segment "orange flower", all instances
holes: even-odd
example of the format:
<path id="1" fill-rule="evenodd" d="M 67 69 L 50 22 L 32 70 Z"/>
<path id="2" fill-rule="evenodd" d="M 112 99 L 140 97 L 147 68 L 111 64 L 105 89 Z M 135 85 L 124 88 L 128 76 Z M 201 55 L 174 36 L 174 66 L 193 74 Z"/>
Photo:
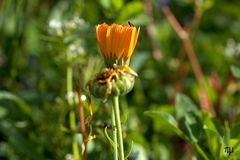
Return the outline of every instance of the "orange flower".
<path id="1" fill-rule="evenodd" d="M 121 62 L 122 61 L 127 62 L 130 58 L 133 52 L 136 45 L 140 29 L 141 28 L 137 28 L 131 25 L 125 24 L 121 25 L 115 24 L 109 25 L 105 23 L 96 26 L 96 34 L 98 43 L 101 53 L 105 60 L 106 61 L 108 61 L 115 62 L 116 60 Z"/>

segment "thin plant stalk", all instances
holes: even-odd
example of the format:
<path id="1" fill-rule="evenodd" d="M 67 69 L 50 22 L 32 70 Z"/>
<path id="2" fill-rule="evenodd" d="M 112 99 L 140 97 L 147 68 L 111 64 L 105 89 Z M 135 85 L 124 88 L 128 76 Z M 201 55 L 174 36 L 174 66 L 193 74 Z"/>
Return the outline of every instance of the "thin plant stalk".
<path id="1" fill-rule="evenodd" d="M 119 160 L 124 160 L 124 151 L 123 140 L 122 135 L 121 122 L 120 118 L 119 103 L 119 97 L 117 96 L 113 96 L 113 105 L 115 117 L 116 124 L 117 136 L 119 147 L 118 145 L 119 149 Z"/>
<path id="2" fill-rule="evenodd" d="M 67 58 L 67 62 L 70 63 L 67 65 L 66 76 L 66 81 L 67 97 L 67 101 L 70 108 L 71 109 L 69 114 L 69 118 L 70 130 L 72 131 L 76 131 L 76 120 L 75 122 L 76 116 L 74 110 L 72 110 L 72 108 L 74 104 L 73 97 L 71 97 L 71 95 L 73 92 L 72 77 L 73 77 L 71 64 L 70 64 L 72 60 L 72 54 L 69 52 L 66 53 Z M 75 135 L 74 133 L 74 137 L 72 141 L 72 148 L 74 160 L 80 160 L 79 148 L 77 142 L 75 140 Z"/>
<path id="3" fill-rule="evenodd" d="M 198 83 L 200 87 L 200 93 L 199 97 L 200 101 L 200 105 L 202 109 L 211 112 L 214 116 L 216 112 L 211 109 L 209 100 L 207 96 L 207 89 L 202 70 L 197 60 L 189 35 L 189 33 L 185 30 L 184 29 L 177 20 L 174 15 L 171 11 L 169 7 L 167 5 L 163 5 L 162 4 L 161 9 L 171 25 L 178 35 L 182 41 L 183 42 L 183 46 L 189 59 L 191 66 L 192 64 L 193 73 L 194 73 Z"/>
<path id="4" fill-rule="evenodd" d="M 118 144 L 117 133 L 116 124 L 114 111 L 114 107 L 112 107 L 112 128 L 113 134 L 114 148 L 113 146 L 114 150 L 114 160 L 118 160 L 118 146 L 117 148 Z"/>
<path id="5" fill-rule="evenodd" d="M 79 119 L 80 127 L 82 135 L 82 141 L 83 139 L 82 146 L 82 159 L 85 160 L 87 159 L 87 152 L 86 154 L 87 148 L 87 143 L 85 143 L 86 136 L 87 136 L 86 132 L 84 114 L 84 108 L 83 103 L 81 97 L 81 90 L 80 85 L 82 81 L 81 81 L 82 79 L 80 78 L 82 78 L 80 74 L 79 84 L 77 86 L 77 90 L 79 105 Z"/>

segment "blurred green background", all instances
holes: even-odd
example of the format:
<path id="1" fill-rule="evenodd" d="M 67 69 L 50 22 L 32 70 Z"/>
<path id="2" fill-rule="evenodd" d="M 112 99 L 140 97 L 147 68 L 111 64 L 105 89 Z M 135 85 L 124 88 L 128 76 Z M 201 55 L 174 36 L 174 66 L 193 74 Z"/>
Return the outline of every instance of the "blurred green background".
<path id="1" fill-rule="evenodd" d="M 225 159 L 224 146 L 234 147 L 233 158 L 239 158 L 240 130 L 240 92 L 239 74 L 240 56 L 240 0 L 153 0 L 56 0 L 0 0 L 0 159 L 19 160 L 46 160 L 73 159 L 72 150 L 72 141 L 78 143 L 81 150 L 81 133 L 79 128 L 78 103 L 76 96 L 76 90 L 80 86 L 82 98 L 89 95 L 85 84 L 103 67 L 103 60 L 99 53 L 95 33 L 95 26 L 100 23 L 125 23 L 129 21 L 135 25 L 141 27 L 138 43 L 130 64 L 139 75 L 134 88 L 127 96 L 123 96 L 120 101 L 126 150 L 133 140 L 133 149 L 129 159 L 151 159 L 155 160 L 182 159 Z M 192 27 L 190 38 L 199 63 L 202 69 L 207 85 L 208 96 L 213 109 L 219 113 L 215 117 L 200 110 L 198 96 L 199 88 L 190 63 L 182 46 L 182 42 L 160 9 L 164 5 L 168 5 L 177 19 L 184 28 Z M 104 103 L 100 100 L 92 98 L 94 112 L 92 125 L 95 137 L 88 145 L 88 159 L 111 159 L 112 155 L 111 148 L 104 135 L 104 126 L 110 124 L 111 116 L 111 108 L 108 103 Z M 72 131 L 69 122 L 69 114 L 72 110 L 76 115 L 76 130 Z M 69 68 L 72 72 L 72 93 L 67 88 L 67 80 L 66 73 Z M 83 101 L 85 108 L 85 118 L 88 123 L 89 114 L 87 102 Z M 74 104 L 69 107 L 68 98 L 74 99 Z M 190 116 L 183 124 L 181 118 Z M 176 100 L 176 95 L 181 92 L 186 95 L 178 95 Z M 90 124 L 86 124 L 87 132 Z"/>

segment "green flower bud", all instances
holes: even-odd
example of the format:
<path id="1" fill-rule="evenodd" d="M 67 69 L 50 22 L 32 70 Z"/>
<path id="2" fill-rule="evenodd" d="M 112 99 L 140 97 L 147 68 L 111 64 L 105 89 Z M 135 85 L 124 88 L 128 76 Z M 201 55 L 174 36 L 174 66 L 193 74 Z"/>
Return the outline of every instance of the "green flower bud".
<path id="1" fill-rule="evenodd" d="M 118 67 L 116 68 L 106 68 L 101 71 L 96 77 L 93 81 L 92 79 L 88 84 L 89 90 L 92 95 L 97 98 L 107 99 L 110 96 L 116 96 L 123 95 L 129 93 L 132 89 L 134 85 L 135 81 L 136 73 L 133 74 L 133 70 L 132 69 L 130 73 L 129 70 L 128 72 L 129 68 L 125 69 L 124 67 L 120 68 Z"/>
<path id="2" fill-rule="evenodd" d="M 124 95 L 130 92 L 132 89 L 134 85 L 135 81 L 135 76 L 129 73 L 123 72 L 119 78 L 120 79 L 114 79 L 112 82 L 112 90 L 111 94 L 115 96 Z"/>

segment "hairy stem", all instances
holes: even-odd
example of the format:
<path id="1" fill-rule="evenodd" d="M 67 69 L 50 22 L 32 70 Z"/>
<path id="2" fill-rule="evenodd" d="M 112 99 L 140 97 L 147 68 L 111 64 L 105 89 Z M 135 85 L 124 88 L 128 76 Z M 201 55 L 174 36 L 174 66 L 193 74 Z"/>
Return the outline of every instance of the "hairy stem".
<path id="1" fill-rule="evenodd" d="M 113 99 L 113 105 L 115 117 L 116 125 L 117 129 L 116 127 L 117 133 L 117 137 L 119 145 L 119 160 L 124 160 L 124 153 L 123 140 L 122 135 L 121 122 L 120 118 L 119 103 L 119 98 L 118 96 L 114 96 Z"/>
<path id="2" fill-rule="evenodd" d="M 114 107 L 112 107 L 112 129 L 113 133 L 114 147 L 114 160 L 118 160 L 118 147 L 117 149 L 118 144 L 117 133 L 116 124 L 114 111 Z"/>

